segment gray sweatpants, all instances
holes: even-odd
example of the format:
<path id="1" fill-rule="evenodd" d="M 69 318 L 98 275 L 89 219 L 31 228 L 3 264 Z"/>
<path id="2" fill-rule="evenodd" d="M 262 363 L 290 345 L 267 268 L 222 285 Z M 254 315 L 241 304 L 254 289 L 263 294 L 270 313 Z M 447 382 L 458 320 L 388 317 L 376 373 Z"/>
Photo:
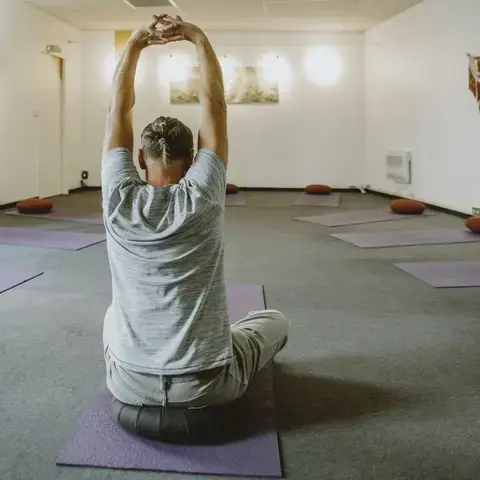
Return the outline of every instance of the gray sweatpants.
<path id="1" fill-rule="evenodd" d="M 111 356 L 107 346 L 105 350 L 106 373 L 107 385 L 113 396 L 124 403 L 134 405 L 155 406 L 166 405 L 185 408 L 202 408 L 230 403 L 243 395 L 256 375 L 287 343 L 288 331 L 288 323 L 283 314 L 275 310 L 253 311 L 245 318 L 233 325 L 231 330 L 234 356 L 232 363 L 227 366 L 193 374 L 169 376 L 133 372 L 118 365 Z"/>

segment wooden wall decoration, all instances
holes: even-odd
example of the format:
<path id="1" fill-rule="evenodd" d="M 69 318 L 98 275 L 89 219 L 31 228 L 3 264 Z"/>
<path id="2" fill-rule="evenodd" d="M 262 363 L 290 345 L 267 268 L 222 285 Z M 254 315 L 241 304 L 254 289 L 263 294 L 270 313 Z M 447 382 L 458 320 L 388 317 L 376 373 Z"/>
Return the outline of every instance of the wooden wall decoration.
<path id="1" fill-rule="evenodd" d="M 480 57 L 468 54 L 469 62 L 469 88 L 472 93 L 473 94 L 480 109 Z"/>
<path id="2" fill-rule="evenodd" d="M 114 32 L 114 36 L 115 54 L 116 62 L 118 62 L 121 56 L 127 45 L 127 44 L 133 33 L 133 30 L 118 30 Z M 130 112 L 130 118 L 133 124 L 133 112 Z"/>
<path id="3" fill-rule="evenodd" d="M 130 30 L 118 30 L 114 32 L 114 37 L 115 49 L 116 59 L 118 60 L 121 55 L 123 52 L 128 42 L 131 37 L 133 32 Z"/>
<path id="4" fill-rule="evenodd" d="M 64 75 L 64 59 L 60 57 L 53 55 L 51 57 L 55 65 L 58 74 L 60 79 L 63 81 Z"/>

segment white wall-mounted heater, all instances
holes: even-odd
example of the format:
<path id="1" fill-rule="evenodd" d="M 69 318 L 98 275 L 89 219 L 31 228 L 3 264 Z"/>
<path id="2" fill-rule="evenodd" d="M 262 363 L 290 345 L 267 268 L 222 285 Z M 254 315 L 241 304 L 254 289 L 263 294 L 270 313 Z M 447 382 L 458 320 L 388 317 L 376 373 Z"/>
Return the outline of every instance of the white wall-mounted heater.
<path id="1" fill-rule="evenodd" d="M 386 155 L 386 176 L 397 183 L 402 184 L 411 184 L 412 176 L 412 151 L 402 151 L 398 150 L 396 151 L 389 151 Z"/>

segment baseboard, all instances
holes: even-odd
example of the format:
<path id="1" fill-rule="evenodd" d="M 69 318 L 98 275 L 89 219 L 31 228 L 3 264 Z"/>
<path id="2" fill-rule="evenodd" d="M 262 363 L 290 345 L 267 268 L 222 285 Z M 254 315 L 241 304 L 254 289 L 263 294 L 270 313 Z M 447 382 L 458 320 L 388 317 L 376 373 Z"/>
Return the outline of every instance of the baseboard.
<path id="1" fill-rule="evenodd" d="M 422 201 L 429 209 L 462 218 L 468 218 L 472 216 L 472 215 L 467 214 L 436 205 L 426 202 Z M 386 192 L 373 189 L 366 189 L 367 193 L 385 198 L 392 199 L 401 199 L 406 197 L 393 194 L 390 194 Z"/>
<path id="2" fill-rule="evenodd" d="M 296 188 L 287 188 L 265 187 L 239 187 L 239 190 L 243 191 L 260 192 L 295 192 L 303 190 L 304 189 Z"/>
<path id="3" fill-rule="evenodd" d="M 69 194 L 71 194 L 88 191 L 101 191 L 101 187 L 87 186 L 83 186 L 69 190 Z"/>
<path id="4" fill-rule="evenodd" d="M 361 192 L 360 189 L 356 188 L 333 188 L 333 192 L 344 193 L 359 193 Z"/>
<path id="5" fill-rule="evenodd" d="M 11 203 L 0 205 L 0 210 L 5 210 L 15 208 L 18 202 L 13 202 Z"/>
<path id="6" fill-rule="evenodd" d="M 239 187 L 239 190 L 244 191 L 252 191 L 279 192 L 300 192 L 304 191 L 304 188 L 278 187 Z M 69 190 L 69 194 L 87 191 L 100 191 L 102 187 L 86 186 L 82 186 L 74 189 Z M 333 188 L 333 192 L 343 193 L 354 192 L 358 192 L 360 189 L 352 188 Z"/>
<path id="7" fill-rule="evenodd" d="M 300 192 L 304 191 L 304 188 L 272 187 L 239 187 L 239 190 L 244 191 L 252 191 L 252 192 L 256 191 L 261 192 L 259 191 L 270 192 Z M 358 189 L 348 188 L 333 188 L 333 192 L 345 193 L 350 192 L 358 192 Z"/>
<path id="8" fill-rule="evenodd" d="M 85 191 L 100 191 L 102 187 L 90 187 L 85 186 L 77 188 L 70 190 L 69 189 L 69 194 L 73 194 Z M 0 210 L 5 210 L 15 208 L 18 202 L 19 202 L 23 199 L 19 199 L 18 201 L 9 203 L 7 204 L 0 205 Z M 60 194 L 52 197 L 47 197 L 45 198 L 54 199 L 60 197 L 65 196 L 64 194 Z M 33 197 L 27 197 L 30 198 L 40 198 L 37 196 Z"/>

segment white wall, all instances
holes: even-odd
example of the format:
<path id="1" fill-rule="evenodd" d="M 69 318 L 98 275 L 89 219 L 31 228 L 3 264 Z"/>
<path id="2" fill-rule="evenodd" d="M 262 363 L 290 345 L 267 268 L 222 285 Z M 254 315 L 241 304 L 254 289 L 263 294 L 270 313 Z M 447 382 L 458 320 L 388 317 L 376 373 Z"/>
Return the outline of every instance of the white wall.
<path id="1" fill-rule="evenodd" d="M 0 56 L 1 60 L 0 73 L 0 143 L 2 147 L 0 158 L 0 205 L 28 197 L 37 195 L 35 127 L 35 120 L 32 115 L 37 109 L 40 102 L 42 72 L 38 71 L 38 57 L 47 44 L 57 44 L 61 46 L 66 62 L 66 133 L 64 146 L 65 152 L 65 189 L 77 186 L 75 180 L 81 170 L 81 106 L 81 87 L 79 83 L 81 63 L 81 47 L 77 44 L 67 44 L 69 40 L 80 41 L 82 35 L 80 31 L 53 18 L 18 0 L 0 0 Z"/>
<path id="2" fill-rule="evenodd" d="M 363 183 L 370 183 L 373 189 L 411 197 L 460 212 L 471 213 L 472 206 L 480 204 L 480 158 L 479 154 L 480 112 L 473 96 L 468 89 L 468 62 L 466 54 L 480 55 L 480 2 L 476 0 L 428 0 L 369 31 L 366 35 L 366 165 Z M 413 149 L 413 183 L 409 186 L 400 187 L 385 179 L 384 156 L 388 149 Z"/>
<path id="3" fill-rule="evenodd" d="M 327 183 L 339 188 L 359 183 L 364 156 L 364 72 L 363 35 L 334 35 L 259 33 L 228 33 L 216 32 L 210 36 L 219 57 L 233 57 L 247 65 L 255 65 L 262 54 L 277 53 L 290 65 L 291 81 L 285 76 L 281 81 L 281 97 L 279 105 L 229 105 L 230 157 L 229 180 L 244 187 L 303 187 L 309 183 Z M 105 118 L 109 97 L 108 71 L 113 59 L 113 32 L 85 32 L 84 51 L 84 168 L 90 171 L 90 185 L 100 185 L 100 164 Z M 161 114 L 178 117 L 194 129 L 198 128 L 198 106 L 173 106 L 169 104 L 168 83 L 159 73 L 159 66 L 165 63 L 168 53 L 186 49 L 193 58 L 194 50 L 192 46 L 179 44 L 174 47 L 154 47 L 145 51 L 141 63 L 141 73 L 137 90 L 137 102 L 134 118 L 137 137 L 144 126 Z M 303 61 L 310 48 L 319 45 L 336 45 L 344 58 L 346 72 L 336 86 L 320 87 L 307 80 L 303 72 Z"/>
<path id="4" fill-rule="evenodd" d="M 84 32 L 83 51 L 83 125 L 83 169 L 89 171 L 89 179 L 86 183 L 90 186 L 101 186 L 100 169 L 107 112 L 110 96 L 110 84 L 115 66 L 114 37 L 114 32 Z"/>

